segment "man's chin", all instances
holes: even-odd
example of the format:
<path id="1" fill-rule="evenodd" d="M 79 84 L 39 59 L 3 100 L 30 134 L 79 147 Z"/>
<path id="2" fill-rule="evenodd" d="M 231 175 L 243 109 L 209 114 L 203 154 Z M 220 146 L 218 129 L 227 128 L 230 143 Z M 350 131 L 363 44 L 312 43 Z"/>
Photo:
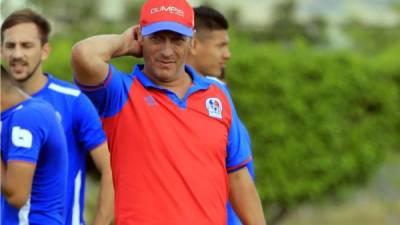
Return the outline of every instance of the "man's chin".
<path id="1" fill-rule="evenodd" d="M 158 73 L 157 74 L 157 76 L 164 77 L 169 77 L 176 73 L 176 70 L 171 68 L 160 68 L 154 72 Z"/>
<path id="2" fill-rule="evenodd" d="M 205 75 L 209 76 L 214 77 L 219 79 L 221 77 L 222 73 L 220 70 L 217 70 L 213 71 L 209 71 L 209 73 Z"/>
<path id="3" fill-rule="evenodd" d="M 28 78 L 28 74 L 24 73 L 19 73 L 17 74 L 12 74 L 12 79 L 17 82 L 20 82 L 24 81 Z"/>

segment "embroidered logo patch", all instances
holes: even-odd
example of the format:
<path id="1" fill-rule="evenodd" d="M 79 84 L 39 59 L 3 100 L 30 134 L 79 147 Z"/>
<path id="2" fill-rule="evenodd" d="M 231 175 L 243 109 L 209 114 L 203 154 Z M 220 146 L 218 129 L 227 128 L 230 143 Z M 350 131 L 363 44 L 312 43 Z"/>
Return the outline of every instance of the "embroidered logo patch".
<path id="1" fill-rule="evenodd" d="M 145 95 L 145 99 L 146 103 L 150 106 L 154 106 L 158 104 L 157 103 L 154 98 L 150 95 L 146 96 Z"/>
<path id="2" fill-rule="evenodd" d="M 206 101 L 206 107 L 208 111 L 209 116 L 217 118 L 222 119 L 222 106 L 221 101 L 217 98 L 208 98 Z"/>

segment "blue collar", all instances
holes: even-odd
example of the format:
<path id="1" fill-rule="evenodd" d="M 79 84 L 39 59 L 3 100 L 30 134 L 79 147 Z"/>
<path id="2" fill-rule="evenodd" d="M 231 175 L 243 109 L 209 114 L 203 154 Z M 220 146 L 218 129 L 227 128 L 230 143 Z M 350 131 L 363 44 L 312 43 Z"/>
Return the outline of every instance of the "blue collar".
<path id="1" fill-rule="evenodd" d="M 46 90 L 49 85 L 54 78 L 52 74 L 48 73 L 44 73 L 42 74 L 48 78 L 46 84 L 39 90 L 31 95 L 31 96 L 36 97 Z"/>
<path id="2" fill-rule="evenodd" d="M 185 65 L 185 70 L 191 77 L 192 81 L 192 85 L 191 90 L 193 87 L 196 91 L 199 90 L 203 90 L 208 89 L 208 88 L 210 84 L 204 80 L 206 79 L 205 78 L 197 74 L 197 73 L 194 69 L 187 65 Z M 133 75 L 137 77 L 141 84 L 146 88 L 153 88 L 161 90 L 166 90 L 166 89 L 156 84 L 147 77 L 142 71 L 145 65 L 141 64 L 137 64 L 134 69 L 133 74 Z"/>
<path id="3" fill-rule="evenodd" d="M 171 91 L 167 89 L 157 85 L 150 80 L 142 71 L 144 67 L 144 65 L 136 65 L 133 72 L 133 76 L 137 77 L 139 82 L 147 89 L 149 88 L 153 88 L 165 92 L 168 97 L 177 105 L 181 108 L 183 109 L 187 107 L 187 100 L 189 96 L 201 90 L 205 90 L 209 88 L 210 84 L 206 82 L 205 78 L 197 74 L 194 69 L 187 65 L 185 65 L 185 70 L 191 77 L 192 81 L 192 85 L 186 93 L 182 99 L 179 99 L 177 95 Z"/>

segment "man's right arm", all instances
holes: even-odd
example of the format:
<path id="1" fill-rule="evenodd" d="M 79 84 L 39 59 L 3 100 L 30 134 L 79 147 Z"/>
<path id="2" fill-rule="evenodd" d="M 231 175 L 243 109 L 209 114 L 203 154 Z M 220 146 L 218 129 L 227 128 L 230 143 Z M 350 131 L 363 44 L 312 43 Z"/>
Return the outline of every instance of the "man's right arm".
<path id="1" fill-rule="evenodd" d="M 27 107 L 20 107 L 20 110 L 16 111 L 12 116 L 12 118 L 4 129 L 8 134 L 3 141 L 7 143 L 5 147 L 6 151 L 1 155 L 6 158 L 4 159 L 0 156 L 1 164 L 1 191 L 8 203 L 9 204 L 16 208 L 20 208 L 24 206 L 29 198 L 32 188 L 33 179 L 40 153 L 41 148 L 47 136 L 48 127 L 47 125 L 52 122 L 52 117 L 44 117 L 48 111 L 36 110 L 32 110 Z M 31 120 L 27 120 L 28 116 Z"/>
<path id="2" fill-rule="evenodd" d="M 229 182 L 229 198 L 233 208 L 239 217 L 241 221 L 244 225 L 266 225 L 266 224 L 260 199 L 254 183 L 246 167 L 244 167 L 228 174 Z"/>
<path id="3" fill-rule="evenodd" d="M 135 26 L 130 28 L 120 35 L 115 34 L 94 36 L 79 42 L 72 48 L 72 64 L 77 82 L 84 85 L 97 85 L 102 83 L 107 75 L 108 69 L 108 61 L 113 58 L 121 56 L 132 55 L 137 57 L 141 57 L 141 46 L 135 37 L 140 26 Z"/>
<path id="4" fill-rule="evenodd" d="M 2 158 L 1 161 L 1 189 L 2 193 L 5 197 L 8 203 L 18 209 L 25 205 L 28 199 L 31 192 L 33 176 L 36 168 L 35 164 L 19 161 L 9 161 L 7 165 L 8 166 L 4 165 Z"/>

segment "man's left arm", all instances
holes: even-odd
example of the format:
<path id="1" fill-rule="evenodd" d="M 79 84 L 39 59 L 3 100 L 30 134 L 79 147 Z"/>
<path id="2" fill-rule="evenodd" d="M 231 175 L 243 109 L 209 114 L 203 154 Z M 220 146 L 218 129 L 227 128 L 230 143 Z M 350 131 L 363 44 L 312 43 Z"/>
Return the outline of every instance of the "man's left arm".
<path id="1" fill-rule="evenodd" d="M 266 223 L 260 199 L 254 183 L 248 171 L 247 167 L 244 167 L 228 174 L 229 180 L 229 198 L 233 208 L 239 217 L 241 221 L 244 225 L 266 225 Z"/>
<path id="2" fill-rule="evenodd" d="M 97 225 L 110 224 L 112 220 L 113 216 L 114 196 L 114 192 L 112 180 L 112 175 L 110 163 L 110 154 L 107 145 L 107 143 L 103 143 L 91 151 L 90 154 L 96 167 L 101 174 L 99 194 L 97 204 L 97 208 L 95 216 L 93 220 L 92 225 Z"/>
<path id="3" fill-rule="evenodd" d="M 79 132 L 78 134 L 81 145 L 91 156 L 96 167 L 101 174 L 99 194 L 97 202 L 97 209 L 94 215 L 93 225 L 107 225 L 111 223 L 113 217 L 114 193 L 110 160 L 110 153 L 107 145 L 105 133 L 102 128 L 100 119 L 95 108 L 87 96 L 81 93 L 77 102 L 76 108 L 79 108 L 79 113 L 74 114 L 76 124 L 76 128 Z"/>
<path id="4" fill-rule="evenodd" d="M 20 161 L 9 161 L 6 167 L 2 160 L 1 165 L 1 176 L 1 191 L 8 203 L 9 204 L 18 209 L 24 206 L 27 202 L 31 193 L 32 187 L 32 183 L 36 165 L 31 163 Z"/>
<path id="5" fill-rule="evenodd" d="M 246 166 L 252 159 L 250 143 L 241 123 L 231 98 L 226 88 L 222 88 L 229 102 L 231 111 L 231 125 L 229 131 L 227 150 L 228 154 L 226 160 L 229 182 L 229 199 L 234 210 L 244 225 L 266 225 L 266 223 L 260 199 L 253 181 Z"/>
<path id="6" fill-rule="evenodd" d="M 0 179 L 2 181 L 0 181 L 2 185 L 5 181 L 6 171 L 6 167 L 4 163 L 0 152 Z"/>

